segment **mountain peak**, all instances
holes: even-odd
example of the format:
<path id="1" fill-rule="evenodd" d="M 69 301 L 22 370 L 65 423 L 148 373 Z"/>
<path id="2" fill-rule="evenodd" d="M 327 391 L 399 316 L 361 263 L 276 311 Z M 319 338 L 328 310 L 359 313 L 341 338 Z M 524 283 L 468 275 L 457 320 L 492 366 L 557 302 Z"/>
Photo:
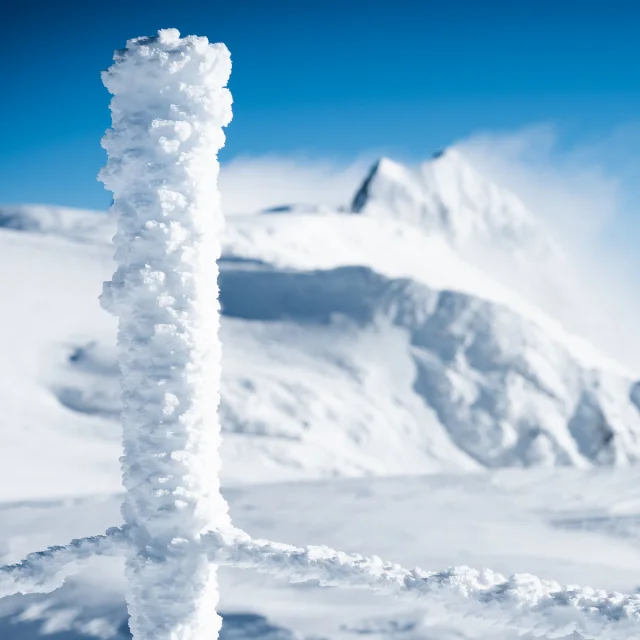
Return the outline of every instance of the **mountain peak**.
<path id="1" fill-rule="evenodd" d="M 511 249 L 521 249 L 532 242 L 537 242 L 544 233 L 538 221 L 527 209 L 520 199 L 508 190 L 499 187 L 477 170 L 458 148 L 448 148 L 436 151 L 430 159 L 413 169 L 384 157 L 374 163 L 352 201 L 351 211 L 358 214 L 399 219 L 416 226 L 431 234 L 439 234 L 454 246 L 460 248 L 482 244 L 494 247 L 510 245 Z"/>
<path id="2" fill-rule="evenodd" d="M 464 158 L 463 154 L 455 147 L 446 147 L 437 150 L 433 152 L 429 160 L 427 160 L 426 164 L 433 163 L 437 161 L 443 162 L 446 161 L 467 162 Z"/>
<path id="3" fill-rule="evenodd" d="M 404 169 L 401 165 L 390 159 L 383 156 L 375 161 L 369 170 L 363 182 L 353 198 L 351 206 L 351 211 L 358 213 L 363 209 L 372 197 L 371 189 L 373 184 L 382 177 L 382 179 L 393 180 L 398 178 Z"/>
<path id="4" fill-rule="evenodd" d="M 380 157 L 372 165 L 352 201 L 351 210 L 358 214 L 369 205 L 381 199 L 383 194 L 379 184 L 383 183 L 392 187 L 396 193 L 401 187 L 420 200 L 425 185 L 421 185 L 421 179 L 431 171 L 452 173 L 473 174 L 476 179 L 481 180 L 480 176 L 471 166 L 460 151 L 454 148 L 443 148 L 433 153 L 430 159 L 420 165 L 416 171 L 385 156 Z M 399 213 L 390 209 L 389 213 Z"/>

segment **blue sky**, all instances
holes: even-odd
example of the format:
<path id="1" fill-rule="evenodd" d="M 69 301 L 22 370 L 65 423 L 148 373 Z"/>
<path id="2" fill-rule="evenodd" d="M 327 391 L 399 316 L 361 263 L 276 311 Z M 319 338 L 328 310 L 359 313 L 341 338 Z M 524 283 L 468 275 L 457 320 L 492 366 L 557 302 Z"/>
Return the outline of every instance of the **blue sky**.
<path id="1" fill-rule="evenodd" d="M 3 96 L 0 107 L 0 202 L 38 202 L 104 209 L 110 198 L 95 177 L 105 158 L 98 141 L 109 123 L 108 94 L 100 82 L 100 70 L 110 65 L 111 53 L 129 38 L 154 33 L 158 28 L 177 27 L 184 34 L 197 33 L 229 45 L 235 65 L 230 86 L 235 98 L 234 114 L 222 160 L 265 154 L 327 159 L 347 163 L 363 153 L 386 153 L 406 160 L 429 156 L 433 150 L 479 132 L 514 131 L 535 123 L 553 123 L 559 133 L 559 150 L 598 141 L 633 123 L 640 112 L 640 72 L 639 3 L 571 1 L 388 1 L 262 2 L 247 0 L 79 2 L 63 1 L 13 4 L 3 15 Z M 611 167 L 621 161 L 611 152 Z"/>

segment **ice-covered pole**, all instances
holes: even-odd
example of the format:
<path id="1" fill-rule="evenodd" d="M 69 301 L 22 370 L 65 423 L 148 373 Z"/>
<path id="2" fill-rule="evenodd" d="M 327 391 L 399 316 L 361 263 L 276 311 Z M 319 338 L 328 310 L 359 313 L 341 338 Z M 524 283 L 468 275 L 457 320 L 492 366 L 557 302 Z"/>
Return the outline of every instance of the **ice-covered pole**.
<path id="1" fill-rule="evenodd" d="M 111 102 L 112 125 L 101 142 L 109 158 L 99 177 L 113 194 L 113 209 L 119 221 L 114 243 L 117 269 L 101 296 L 102 305 L 119 319 L 118 347 L 122 392 L 123 455 L 121 461 L 125 496 L 122 512 L 133 543 L 127 560 L 128 598 L 131 631 L 136 640 L 214 640 L 221 625 L 215 609 L 218 599 L 216 566 L 210 563 L 199 539 L 207 530 L 223 530 L 230 525 L 227 506 L 219 490 L 219 459 L 220 427 L 218 419 L 220 359 L 217 265 L 223 221 L 217 184 L 217 153 L 226 141 L 222 129 L 231 120 L 231 95 L 225 87 L 231 70 L 230 54 L 224 44 L 210 44 L 205 37 L 180 37 L 179 31 L 167 28 L 154 37 L 130 40 L 124 50 L 115 52 L 113 65 L 103 73 L 103 82 L 113 95 Z"/>

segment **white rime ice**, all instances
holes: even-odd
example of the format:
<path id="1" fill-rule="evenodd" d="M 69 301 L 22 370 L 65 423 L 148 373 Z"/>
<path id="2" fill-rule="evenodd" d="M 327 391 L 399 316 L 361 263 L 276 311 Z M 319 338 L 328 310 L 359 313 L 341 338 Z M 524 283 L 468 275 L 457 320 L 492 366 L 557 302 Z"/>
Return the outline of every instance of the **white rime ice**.
<path id="1" fill-rule="evenodd" d="M 32 553 L 20 562 L 12 565 L 0 566 L 0 598 L 17 594 L 48 593 L 60 587 L 66 578 L 80 571 L 93 556 L 121 556 L 125 550 L 128 542 L 124 529 L 115 527 L 108 530 L 106 534 L 73 540 L 68 545 L 51 547 L 46 550 Z"/>
<path id="2" fill-rule="evenodd" d="M 102 305 L 119 319 L 118 350 L 121 373 L 123 443 L 122 470 L 126 496 L 122 511 L 133 544 L 127 560 L 128 598 L 131 631 L 136 640 L 191 640 L 215 637 L 221 622 L 215 610 L 218 597 L 216 566 L 210 563 L 199 541 L 203 532 L 229 527 L 227 506 L 219 491 L 219 462 L 220 427 L 218 419 L 220 359 L 217 265 L 223 221 L 217 184 L 218 170 L 217 152 L 225 143 L 222 128 L 231 120 L 231 95 L 225 87 L 231 70 L 230 54 L 223 44 L 210 44 L 205 37 L 181 37 L 176 29 L 166 29 L 155 37 L 130 40 L 125 50 L 116 52 L 113 65 L 103 75 L 103 82 L 111 93 L 112 129 L 107 131 L 102 143 L 110 158 L 100 177 L 113 196 L 112 212 L 117 215 L 118 227 L 115 239 L 117 270 L 104 289 Z"/>
<path id="3" fill-rule="evenodd" d="M 419 568 L 409 569 L 373 556 L 346 553 L 322 546 L 299 547 L 265 540 L 255 540 L 241 530 L 226 528 L 202 535 L 196 553 L 206 553 L 212 562 L 241 569 L 251 569 L 281 577 L 292 582 L 318 581 L 319 585 L 346 588 L 364 588 L 394 597 L 421 601 L 427 605 L 437 604 L 449 610 L 452 616 L 467 615 L 536 636 L 563 637 L 575 629 L 588 639 L 605 637 L 609 640 L 626 640 L 637 635 L 640 624 L 640 595 L 629 595 L 573 585 L 565 586 L 527 574 L 518 574 L 507 577 L 487 569 L 480 571 L 464 566 L 454 567 L 441 571 L 427 571 Z M 54 547 L 42 552 L 31 554 L 19 564 L 0 567 L 0 597 L 20 593 L 47 593 L 60 586 L 65 578 L 79 570 L 92 555 L 118 555 L 129 549 L 131 553 L 139 552 L 138 544 L 128 528 L 111 528 L 106 535 L 76 540 L 65 547 Z M 161 617 L 162 611 L 149 611 Z"/>
<path id="4" fill-rule="evenodd" d="M 562 637 L 574 630 L 579 631 L 586 638 L 606 638 L 610 640 L 625 640 L 636 636 L 640 623 L 640 595 L 631 595 L 572 585 L 566 586 L 528 574 L 517 574 L 507 577 L 490 569 L 478 570 L 465 566 L 452 567 L 443 571 L 426 571 L 420 568 L 408 569 L 375 556 L 369 557 L 337 551 L 325 546 L 296 547 L 291 545 L 252 539 L 246 533 L 236 530 L 234 535 L 227 535 L 226 542 L 218 535 L 211 535 L 205 542 L 211 545 L 211 558 L 228 565 L 280 576 L 292 582 L 317 581 L 322 587 L 363 588 L 405 599 L 423 598 L 426 604 L 438 604 L 449 610 L 453 616 L 468 615 L 535 636 Z"/>

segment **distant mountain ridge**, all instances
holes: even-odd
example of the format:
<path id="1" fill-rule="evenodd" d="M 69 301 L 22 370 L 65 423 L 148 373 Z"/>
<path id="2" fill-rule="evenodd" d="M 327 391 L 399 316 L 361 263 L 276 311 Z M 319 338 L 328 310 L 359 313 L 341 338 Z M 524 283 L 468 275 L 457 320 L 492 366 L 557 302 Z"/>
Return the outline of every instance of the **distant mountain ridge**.
<path id="1" fill-rule="evenodd" d="M 512 250 L 530 250 L 531 246 L 551 252 L 560 251 L 542 225 L 515 194 L 494 184 L 475 169 L 456 148 L 438 151 L 431 159 L 411 169 L 384 157 L 376 161 L 352 201 L 351 210 L 355 213 L 381 217 L 392 216 L 420 227 L 432 233 L 440 233 L 457 248 L 464 249 L 474 243 L 491 243 L 508 247 Z"/>

